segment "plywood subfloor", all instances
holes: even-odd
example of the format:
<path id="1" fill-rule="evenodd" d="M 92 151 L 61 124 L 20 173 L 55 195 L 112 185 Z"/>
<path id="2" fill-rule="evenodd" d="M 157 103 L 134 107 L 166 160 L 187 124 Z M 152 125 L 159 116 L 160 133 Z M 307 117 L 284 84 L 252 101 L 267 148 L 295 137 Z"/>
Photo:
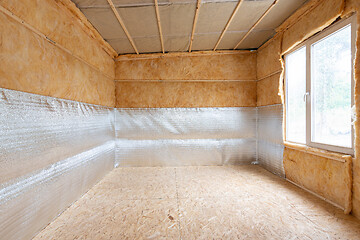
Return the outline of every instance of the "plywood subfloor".
<path id="1" fill-rule="evenodd" d="M 118 168 L 109 173 L 106 177 L 35 237 L 35 239 L 323 239 L 360 239 L 360 221 L 351 216 L 345 215 L 340 210 L 278 177 L 257 166 L 252 166 L 215 167 L 137 168 Z"/>

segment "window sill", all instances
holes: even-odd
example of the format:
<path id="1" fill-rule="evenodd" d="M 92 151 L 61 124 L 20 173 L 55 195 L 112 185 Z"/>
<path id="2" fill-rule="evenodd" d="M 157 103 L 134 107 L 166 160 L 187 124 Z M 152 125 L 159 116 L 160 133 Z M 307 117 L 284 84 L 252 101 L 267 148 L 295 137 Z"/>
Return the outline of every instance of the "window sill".
<path id="1" fill-rule="evenodd" d="M 322 157 L 341 162 L 345 163 L 346 162 L 350 162 L 350 164 L 352 160 L 352 156 L 347 154 L 339 153 L 321 149 L 310 147 L 306 145 L 293 143 L 287 142 L 285 140 L 284 145 L 284 146 L 290 149 L 296 150 L 311 154 Z"/>

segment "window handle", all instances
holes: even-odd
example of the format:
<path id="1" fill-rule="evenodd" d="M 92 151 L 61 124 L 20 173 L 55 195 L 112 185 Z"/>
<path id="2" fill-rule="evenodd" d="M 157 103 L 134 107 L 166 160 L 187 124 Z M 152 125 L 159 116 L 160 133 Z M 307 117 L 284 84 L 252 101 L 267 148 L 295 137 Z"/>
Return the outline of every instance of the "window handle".
<path id="1" fill-rule="evenodd" d="M 307 100 L 307 98 L 310 94 L 310 92 L 306 92 L 303 97 L 304 102 L 308 101 Z"/>

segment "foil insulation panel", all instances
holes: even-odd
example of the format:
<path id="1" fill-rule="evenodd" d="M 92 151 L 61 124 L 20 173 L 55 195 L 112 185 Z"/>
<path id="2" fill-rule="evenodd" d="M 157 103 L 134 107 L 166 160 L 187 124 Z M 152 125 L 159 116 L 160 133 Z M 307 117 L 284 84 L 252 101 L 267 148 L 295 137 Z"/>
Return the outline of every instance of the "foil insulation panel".
<path id="1" fill-rule="evenodd" d="M 113 109 L 99 106 L 15 91 L 0 88 L 0 226 L 0 236 L 4 239 L 28 239 L 32 237 L 105 175 L 114 167 L 115 146 L 114 137 L 114 114 Z"/>
<path id="2" fill-rule="evenodd" d="M 257 135 L 258 143 L 258 163 L 266 169 L 279 176 L 284 177 L 285 173 L 283 165 L 283 151 L 284 147 L 283 142 L 283 129 L 282 125 L 283 117 L 283 107 L 281 104 L 258 107 L 258 137 Z"/>
<path id="3" fill-rule="evenodd" d="M 174 166 L 197 165 L 249 164 L 256 159 L 256 120 L 257 112 L 256 108 L 157 108 L 145 109 L 116 109 L 115 114 L 116 150 L 116 165 L 123 166 Z"/>

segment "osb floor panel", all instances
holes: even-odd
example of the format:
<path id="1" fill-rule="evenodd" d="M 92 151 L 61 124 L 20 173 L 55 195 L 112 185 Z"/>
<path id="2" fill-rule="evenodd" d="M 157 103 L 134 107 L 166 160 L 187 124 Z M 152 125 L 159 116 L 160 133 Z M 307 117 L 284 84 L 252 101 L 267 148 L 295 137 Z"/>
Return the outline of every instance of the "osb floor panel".
<path id="1" fill-rule="evenodd" d="M 360 239 L 360 221 L 351 216 L 345 215 L 340 210 L 278 177 L 257 166 L 252 166 L 149 168 L 117 168 L 107 175 L 101 182 L 96 185 L 34 238 L 36 239 L 323 239 Z"/>

